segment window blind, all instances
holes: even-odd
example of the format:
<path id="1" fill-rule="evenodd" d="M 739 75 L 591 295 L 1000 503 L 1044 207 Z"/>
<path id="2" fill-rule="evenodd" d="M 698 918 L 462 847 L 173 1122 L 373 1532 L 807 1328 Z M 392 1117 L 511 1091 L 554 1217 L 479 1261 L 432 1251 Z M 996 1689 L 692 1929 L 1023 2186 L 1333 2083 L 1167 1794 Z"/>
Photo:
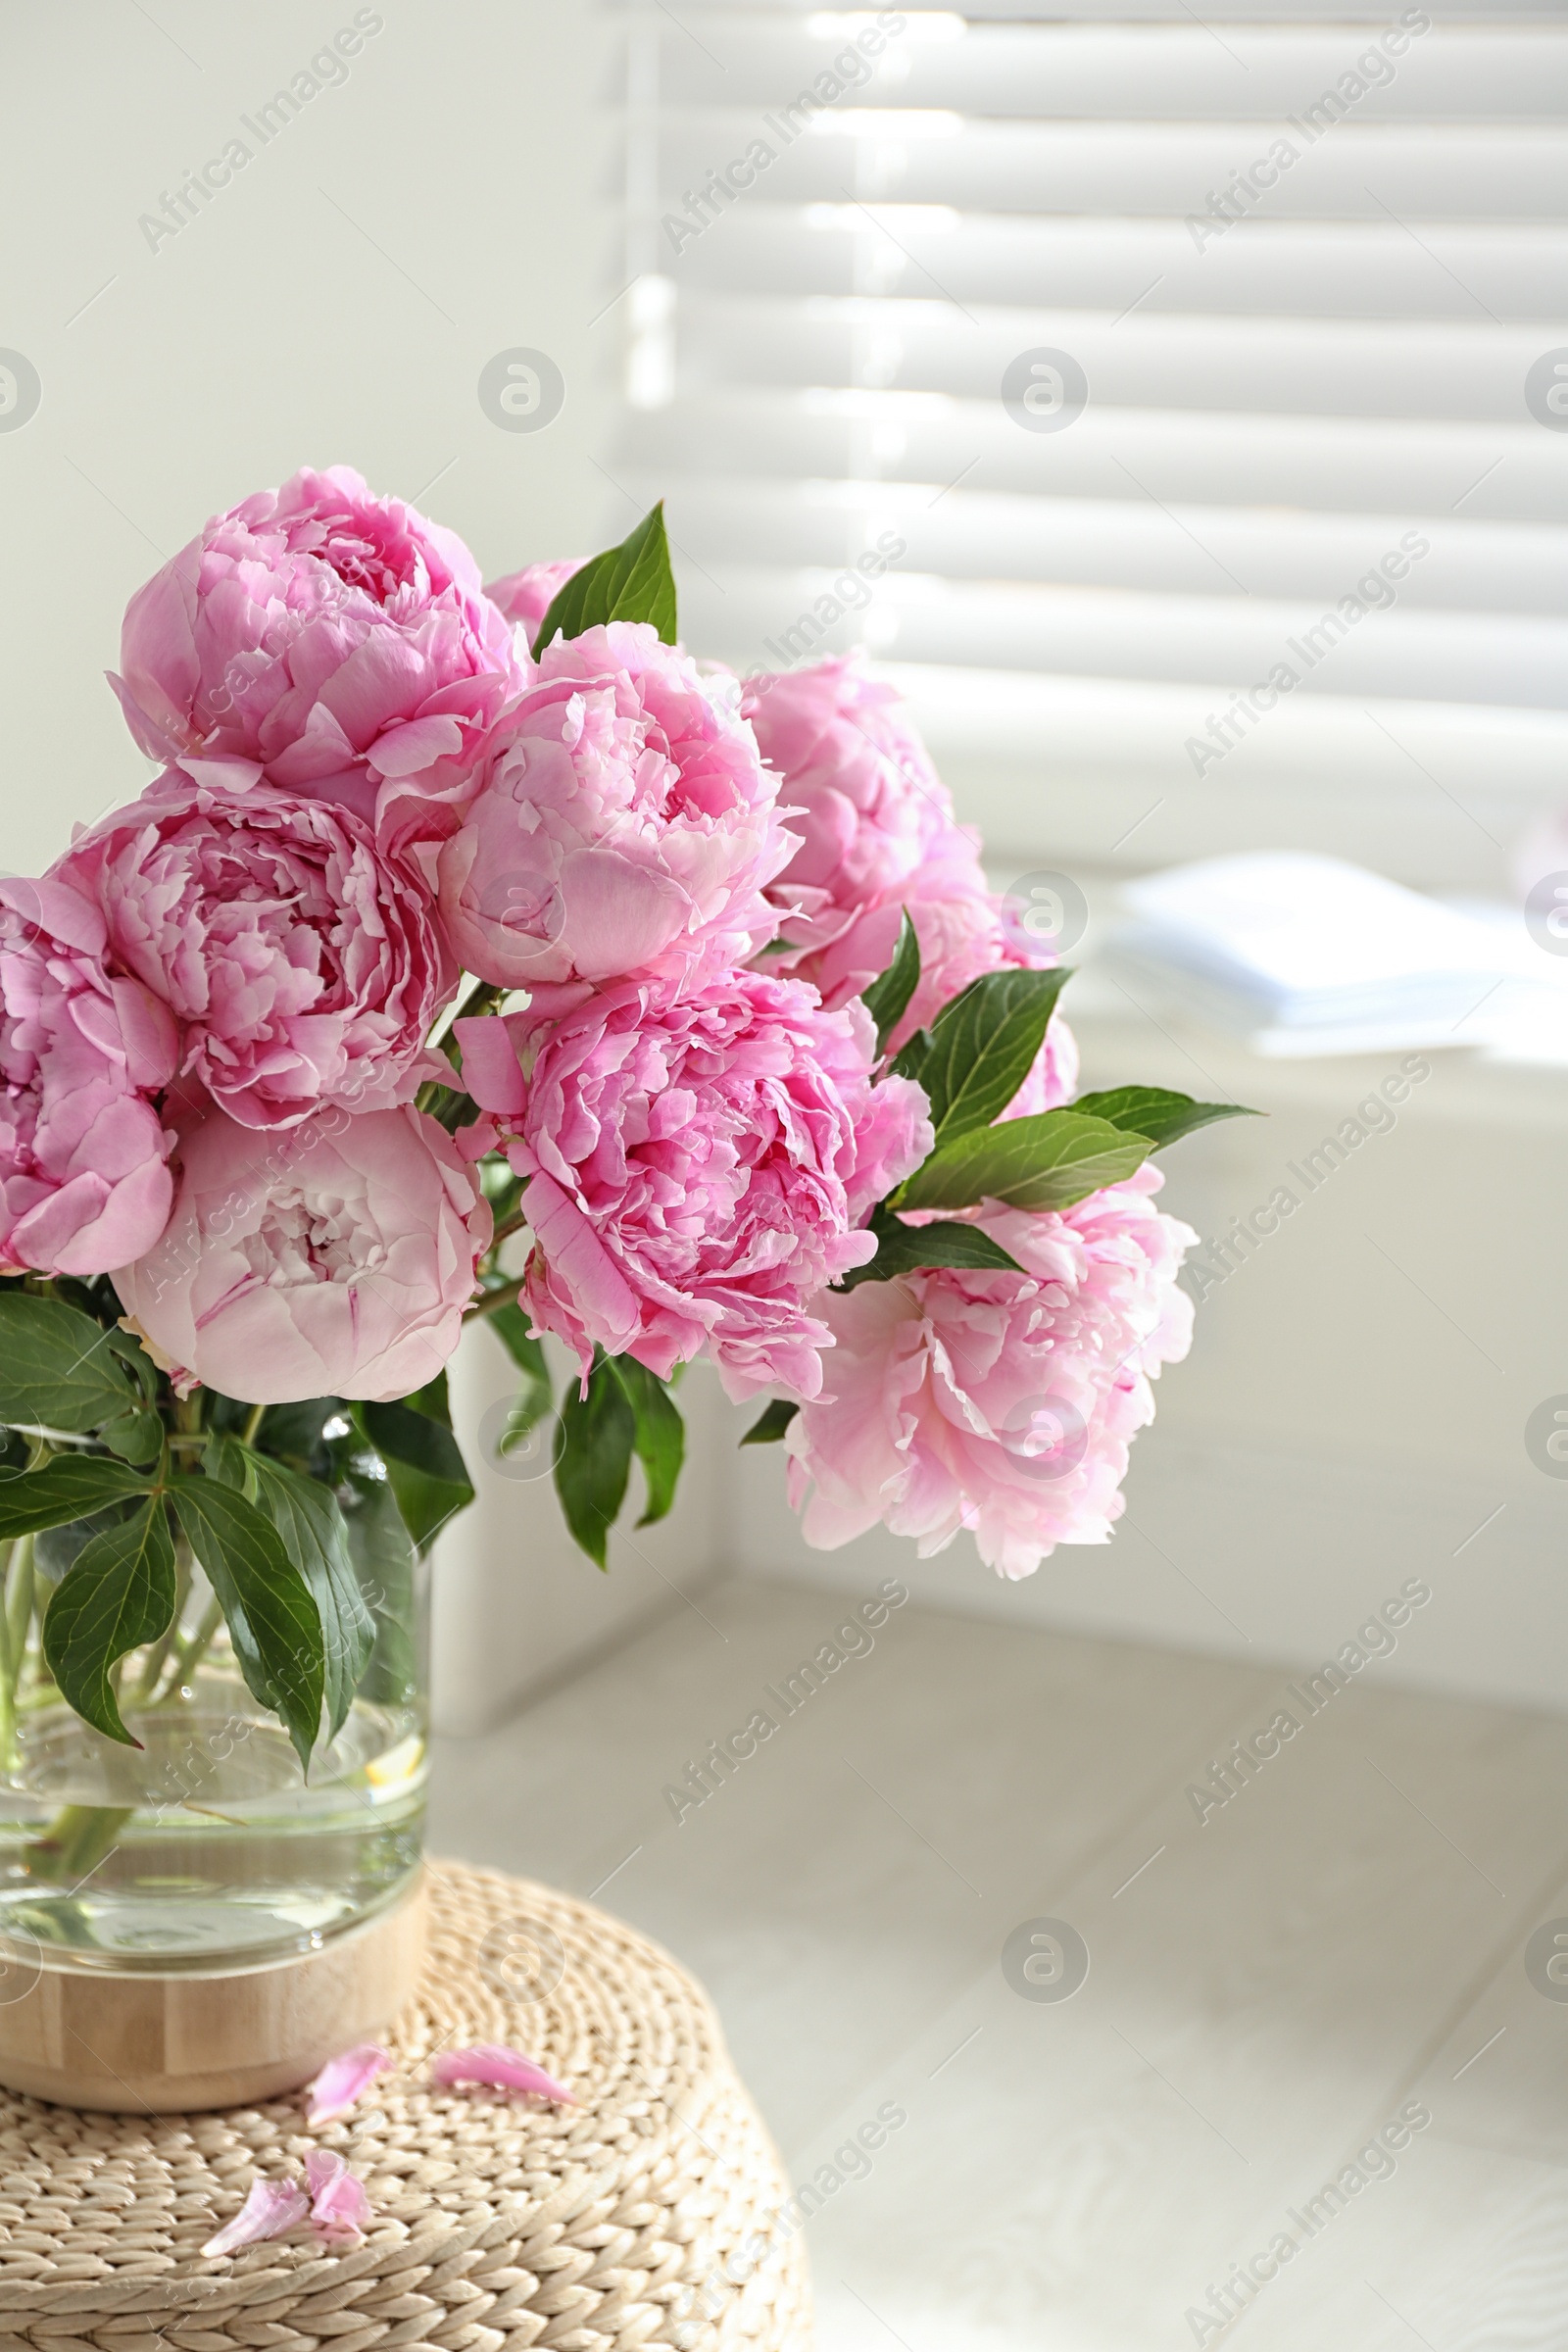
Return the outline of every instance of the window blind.
<path id="1" fill-rule="evenodd" d="M 626 507 L 665 496 L 689 643 L 751 670 L 858 644 L 910 697 L 960 805 L 999 852 L 1144 865 L 1239 847 L 1325 848 L 1430 886 L 1502 878 L 1508 842 L 1568 781 L 1568 21 L 1560 10 L 1390 7 L 1333 18 L 1256 4 L 1204 20 L 1173 0 L 1108 9 L 865 12 L 640 0 L 620 11 L 626 48 L 626 408 L 608 468 Z"/>

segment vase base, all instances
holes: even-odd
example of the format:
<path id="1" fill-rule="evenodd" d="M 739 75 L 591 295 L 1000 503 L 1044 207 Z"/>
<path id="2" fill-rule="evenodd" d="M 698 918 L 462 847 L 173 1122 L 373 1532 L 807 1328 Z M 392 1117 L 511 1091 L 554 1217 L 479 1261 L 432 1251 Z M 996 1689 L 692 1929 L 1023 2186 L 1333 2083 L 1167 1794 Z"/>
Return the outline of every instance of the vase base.
<path id="1" fill-rule="evenodd" d="M 98 2111 L 174 2113 L 243 2105 L 292 2092 L 313 2078 L 330 2057 L 384 2031 L 416 1987 L 423 1948 L 425 1897 L 422 1873 L 391 1907 L 311 1951 L 278 1963 L 228 1971 L 159 1973 L 53 1967 L 43 1960 L 35 1977 L 13 1961 L 8 1974 L 27 1989 L 0 1988 L 0 2086 L 57 2104 Z"/>

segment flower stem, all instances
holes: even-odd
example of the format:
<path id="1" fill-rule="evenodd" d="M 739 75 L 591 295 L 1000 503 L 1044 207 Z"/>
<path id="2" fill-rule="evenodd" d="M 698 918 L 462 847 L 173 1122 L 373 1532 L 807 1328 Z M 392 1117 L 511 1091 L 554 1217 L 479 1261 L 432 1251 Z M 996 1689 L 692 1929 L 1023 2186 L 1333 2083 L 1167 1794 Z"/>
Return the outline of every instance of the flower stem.
<path id="1" fill-rule="evenodd" d="M 10 1683 L 14 1694 L 24 1659 L 35 1590 L 34 1536 L 29 1534 L 20 1539 L 14 1548 L 8 1574 L 7 1626 L 6 1635 L 8 1654 L 12 1664 Z"/>
<path id="2" fill-rule="evenodd" d="M 266 1403 L 258 1403 L 253 1408 L 248 1418 L 242 1433 L 242 1443 L 248 1446 L 254 1446 L 269 1407 Z"/>
<path id="3" fill-rule="evenodd" d="M 29 1843 L 25 1850 L 29 1876 L 51 1882 L 72 1881 L 79 1885 L 115 1847 L 122 1825 L 131 1818 L 132 1809 L 67 1805 L 56 1814 L 40 1838 Z"/>
<path id="4" fill-rule="evenodd" d="M 523 1278 L 517 1277 L 489 1292 L 466 1310 L 466 1317 L 475 1318 L 496 1312 L 499 1308 L 516 1304 Z"/>

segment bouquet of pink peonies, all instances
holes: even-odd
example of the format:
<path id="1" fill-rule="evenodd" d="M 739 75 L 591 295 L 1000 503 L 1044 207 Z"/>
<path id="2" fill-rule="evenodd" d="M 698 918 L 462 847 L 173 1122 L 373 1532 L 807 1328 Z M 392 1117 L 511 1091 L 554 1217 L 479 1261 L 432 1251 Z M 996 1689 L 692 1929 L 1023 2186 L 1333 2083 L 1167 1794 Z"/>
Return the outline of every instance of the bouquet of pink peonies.
<path id="1" fill-rule="evenodd" d="M 1055 1010 L 1064 978 L 1009 918 L 897 697 L 846 660 L 744 681 L 682 651 L 661 511 L 590 563 L 537 564 L 485 590 L 463 543 L 341 468 L 309 471 L 215 519 L 130 602 L 116 688 L 137 743 L 162 765 L 141 798 L 84 831 L 43 878 L 0 884 L 0 1540 L 39 1539 L 37 1575 L 0 1616 L 13 1653 L 35 1606 L 52 1684 L 85 1721 L 123 1740 L 117 1664 L 169 1639 L 188 1564 L 200 1566 L 252 1693 L 285 1723 L 303 1760 L 341 1725 L 374 1640 L 350 1542 L 376 1487 L 421 1547 L 473 1494 L 448 1417 L 445 1368 L 468 1320 L 487 1319 L 518 1369 L 513 1439 L 559 1410 L 557 1490 L 573 1538 L 600 1565 L 638 1459 L 650 1520 L 669 1510 L 683 1457 L 677 1376 L 703 1356 L 733 1397 L 766 1400 L 745 1443 L 783 1439 L 808 1541 L 836 1546 L 880 1521 L 933 1552 L 965 1527 L 1000 1572 L 1026 1575 L 1057 1543 L 1106 1540 L 1133 1433 L 1152 1416 L 1150 1379 L 1188 1348 L 1192 1307 L 1174 1280 L 1191 1232 L 1156 1208 L 1158 1149 L 1234 1107 L 1133 1087 L 1074 1098 L 1076 1051 Z M 559 1403 L 541 1341 L 550 1334 L 577 1359 Z"/>

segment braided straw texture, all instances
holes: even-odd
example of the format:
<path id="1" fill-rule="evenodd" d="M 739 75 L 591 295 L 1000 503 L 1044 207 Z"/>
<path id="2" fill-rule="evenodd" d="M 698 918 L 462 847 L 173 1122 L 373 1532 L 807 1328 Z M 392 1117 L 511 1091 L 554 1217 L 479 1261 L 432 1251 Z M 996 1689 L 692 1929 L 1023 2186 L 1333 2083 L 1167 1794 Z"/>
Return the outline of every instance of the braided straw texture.
<path id="1" fill-rule="evenodd" d="M 731 2066 L 709 1999 L 663 1950 L 607 1915 L 534 1884 L 455 1865 L 430 1866 L 430 1937 L 420 1987 L 388 2039 L 397 2072 L 381 2076 L 348 2118 L 308 2133 L 300 2095 L 223 2113 L 182 2116 L 89 2115 L 0 2091 L 0 2346 L 7 2352 L 493 2352 L 539 2345 L 553 2352 L 622 2352 L 653 2345 L 692 2352 L 809 2352 L 813 2340 L 804 2245 L 776 2155 Z M 301 2177 L 312 2145 L 335 2147 L 367 2184 L 375 2217 L 363 2245 L 331 2253 L 308 2227 L 226 2259 L 203 2259 L 201 2245 L 241 2207 L 255 2174 Z M 435 2050 L 486 2040 L 518 2046 L 575 2091 L 580 2105 L 561 2108 L 481 2087 L 434 2088 L 426 2063 Z"/>

